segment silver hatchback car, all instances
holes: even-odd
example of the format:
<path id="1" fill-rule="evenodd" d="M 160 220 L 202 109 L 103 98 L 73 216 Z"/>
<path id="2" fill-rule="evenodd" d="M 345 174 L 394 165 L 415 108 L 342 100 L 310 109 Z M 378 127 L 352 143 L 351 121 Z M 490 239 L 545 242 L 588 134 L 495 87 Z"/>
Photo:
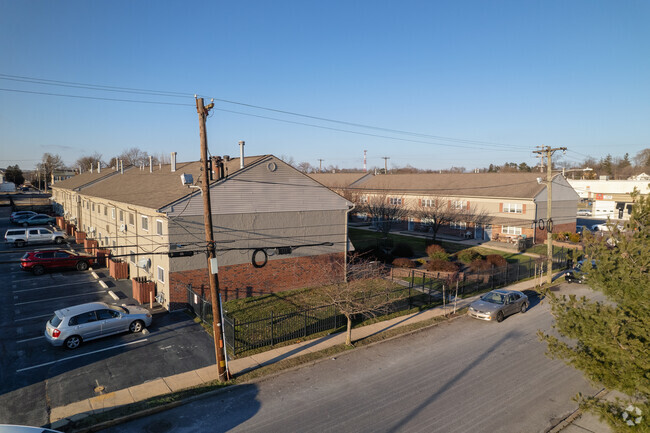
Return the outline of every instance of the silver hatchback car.
<path id="1" fill-rule="evenodd" d="M 54 346 L 64 346 L 69 349 L 75 349 L 83 342 L 128 331 L 135 333 L 141 331 L 152 323 L 152 316 L 148 310 L 138 306 L 130 305 L 126 306 L 112 305 L 100 302 L 94 302 L 75 306 L 55 311 L 53 317 L 46 323 L 45 338 Z"/>

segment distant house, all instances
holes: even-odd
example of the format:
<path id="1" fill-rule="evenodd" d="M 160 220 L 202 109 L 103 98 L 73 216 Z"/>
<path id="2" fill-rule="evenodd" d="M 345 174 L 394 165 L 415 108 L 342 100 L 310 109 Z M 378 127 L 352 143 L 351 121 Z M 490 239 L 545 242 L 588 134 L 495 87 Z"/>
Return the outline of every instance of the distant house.
<path id="1" fill-rule="evenodd" d="M 430 224 L 419 216 L 427 213 L 422 211 L 432 207 L 455 209 L 458 220 L 449 221 L 439 232 L 462 237 L 471 237 L 484 240 L 524 237 L 532 238 L 536 242 L 542 242 L 546 239 L 545 222 L 547 202 L 547 188 L 545 182 L 538 182 L 539 173 L 456 173 L 448 174 L 418 173 L 413 174 L 363 175 L 353 177 L 336 174 L 320 174 L 311 176 L 329 188 L 344 190 L 343 195 L 357 198 L 359 203 L 368 202 L 370 197 L 385 196 L 388 202 L 408 209 L 411 216 L 402 219 L 397 225 L 400 229 L 408 231 L 427 231 Z M 554 175 L 553 180 L 552 220 L 554 232 L 565 231 L 575 231 L 577 204 L 580 198 L 562 175 Z"/>
<path id="2" fill-rule="evenodd" d="M 0 192 L 14 192 L 16 189 L 16 185 L 12 182 L 8 182 L 6 181 L 5 170 L 1 169 L 0 170 Z"/>
<path id="3" fill-rule="evenodd" d="M 347 236 L 347 216 L 351 203 L 272 155 L 262 155 L 237 159 L 213 160 L 213 179 L 210 183 L 214 237 L 216 241 L 220 288 L 225 299 L 313 286 L 343 279 Z M 156 283 L 157 293 L 164 298 L 164 306 L 170 309 L 182 308 L 188 300 L 190 285 L 194 293 L 207 295 L 208 282 L 203 204 L 198 182 L 206 178 L 199 162 L 176 163 L 174 153 L 170 165 L 146 167 L 128 167 L 123 170 L 108 169 L 83 173 L 53 185 L 53 199 L 61 214 L 112 254 L 128 261 L 131 278 L 144 277 Z M 172 252 L 193 252 L 194 256 L 170 257 Z"/>

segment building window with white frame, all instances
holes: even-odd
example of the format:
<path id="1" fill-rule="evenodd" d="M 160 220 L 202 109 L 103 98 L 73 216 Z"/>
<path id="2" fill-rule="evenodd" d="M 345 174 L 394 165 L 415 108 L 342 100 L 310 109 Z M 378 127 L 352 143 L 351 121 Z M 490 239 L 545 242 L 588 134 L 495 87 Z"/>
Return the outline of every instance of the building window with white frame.
<path id="1" fill-rule="evenodd" d="M 465 208 L 465 201 L 459 200 L 454 200 L 451 202 L 452 208 L 453 209 L 461 209 L 461 210 Z"/>
<path id="2" fill-rule="evenodd" d="M 121 210 L 119 212 L 119 221 L 122 222 L 124 221 L 124 212 L 125 211 Z"/>
<path id="3" fill-rule="evenodd" d="M 143 215 L 142 217 L 141 215 L 141 224 L 142 228 L 144 231 L 148 231 L 148 217 Z"/>
<path id="4" fill-rule="evenodd" d="M 157 221 L 156 219 L 156 234 L 162 236 L 163 234 L 163 221 L 158 219 Z"/>
<path id="5" fill-rule="evenodd" d="M 521 227 L 513 226 L 502 226 L 502 232 L 503 234 L 514 235 L 521 235 L 522 233 L 522 229 Z"/>
<path id="6" fill-rule="evenodd" d="M 158 282 L 165 284 L 165 273 L 164 268 L 163 268 L 159 266 L 157 268 L 157 278 Z"/>
<path id="7" fill-rule="evenodd" d="M 422 206 L 425 207 L 434 207 L 435 205 L 435 200 L 433 199 L 423 199 L 422 202 Z"/>
<path id="8" fill-rule="evenodd" d="M 130 212 L 129 213 L 128 215 L 129 219 L 129 225 L 133 226 L 135 225 L 135 221 L 134 214 Z"/>
<path id="9" fill-rule="evenodd" d="M 128 255 L 129 261 L 130 263 L 135 264 L 136 262 L 136 256 L 135 251 L 131 250 L 129 252 L 129 257 Z"/>
<path id="10" fill-rule="evenodd" d="M 504 203 L 503 208 L 503 212 L 506 213 L 523 213 L 523 208 L 522 204 L 518 203 Z"/>
<path id="11" fill-rule="evenodd" d="M 113 206 L 113 208 L 111 208 L 111 216 L 112 220 L 115 220 L 116 218 L 116 210 Z"/>
<path id="12" fill-rule="evenodd" d="M 454 221 L 450 223 L 450 227 L 453 229 L 457 229 L 464 230 L 467 228 L 467 223 L 463 221 Z"/>
<path id="13" fill-rule="evenodd" d="M 398 198 L 392 197 L 388 199 L 390 200 L 389 201 L 390 205 L 402 205 L 402 198 Z"/>

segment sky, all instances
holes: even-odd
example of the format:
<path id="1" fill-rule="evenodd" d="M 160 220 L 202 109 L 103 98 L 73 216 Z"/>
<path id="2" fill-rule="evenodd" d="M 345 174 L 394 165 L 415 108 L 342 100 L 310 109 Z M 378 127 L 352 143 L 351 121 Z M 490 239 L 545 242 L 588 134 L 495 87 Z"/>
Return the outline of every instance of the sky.
<path id="1" fill-rule="evenodd" d="M 509 162 L 537 164 L 536 146 L 567 147 L 567 153 L 554 156 L 555 165 L 577 164 L 589 157 L 634 155 L 650 144 L 650 1 L 549 0 L 541 1 L 395 0 L 153 1 L 100 1 L 0 0 L 0 163 L 0 167 L 17 164 L 23 169 L 32 170 L 46 152 L 57 154 L 71 167 L 79 157 L 99 153 L 105 161 L 134 146 L 155 155 L 178 152 L 178 161 L 199 160 L 199 124 L 193 95 L 216 101 L 207 123 L 210 154 L 239 156 L 238 141 L 246 141 L 246 155 L 271 154 L 320 167 L 362 168 L 365 149 L 368 167 L 383 167 L 387 156 L 389 168 L 410 166 L 425 169 L 464 167 L 468 170 Z"/>

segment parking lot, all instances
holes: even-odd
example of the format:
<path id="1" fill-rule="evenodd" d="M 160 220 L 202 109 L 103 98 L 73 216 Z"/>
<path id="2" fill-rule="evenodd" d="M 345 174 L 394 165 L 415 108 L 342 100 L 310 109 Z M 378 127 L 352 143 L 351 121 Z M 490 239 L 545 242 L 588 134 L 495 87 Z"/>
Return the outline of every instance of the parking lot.
<path id="1" fill-rule="evenodd" d="M 3 243 L 0 247 L 0 386 L 0 423 L 23 424 L 39 426 L 48 424 L 49 408 L 67 404 L 100 394 L 114 391 L 155 379 L 213 364 L 215 359 L 212 338 L 184 312 L 154 314 L 153 322 L 146 332 L 134 334 L 127 333 L 87 342 L 74 351 L 52 347 L 44 337 L 45 324 L 55 310 L 79 304 L 98 301 L 116 304 L 136 303 L 130 296 L 130 280 L 116 281 L 109 278 L 107 269 L 95 269 L 101 280 L 108 284 L 108 289 L 102 287 L 90 271 L 55 271 L 36 276 L 19 268 L 20 257 L 27 251 L 61 248 L 55 245 L 15 248 Z M 3 206 L 0 210 L 0 233 L 4 235 L 9 226 L 9 209 Z M 119 294 L 122 299 L 116 300 L 110 296 L 109 290 Z M 66 248 L 80 248 L 74 245 L 62 245 Z"/>

